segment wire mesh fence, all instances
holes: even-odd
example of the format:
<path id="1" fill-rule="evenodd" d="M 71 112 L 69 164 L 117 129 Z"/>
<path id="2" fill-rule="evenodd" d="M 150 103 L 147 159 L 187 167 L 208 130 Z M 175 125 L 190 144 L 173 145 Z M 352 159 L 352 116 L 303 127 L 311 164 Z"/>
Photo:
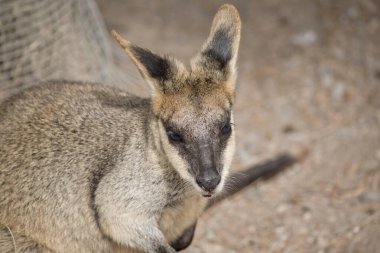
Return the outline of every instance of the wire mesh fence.
<path id="1" fill-rule="evenodd" d="M 83 81 L 100 82 L 108 84 L 122 83 L 135 84 L 137 77 L 123 71 L 114 63 L 112 53 L 112 46 L 109 35 L 95 1 L 88 0 L 0 0 L 0 99 L 10 95 L 25 87 L 32 85 L 40 81 L 52 79 L 78 80 Z"/>

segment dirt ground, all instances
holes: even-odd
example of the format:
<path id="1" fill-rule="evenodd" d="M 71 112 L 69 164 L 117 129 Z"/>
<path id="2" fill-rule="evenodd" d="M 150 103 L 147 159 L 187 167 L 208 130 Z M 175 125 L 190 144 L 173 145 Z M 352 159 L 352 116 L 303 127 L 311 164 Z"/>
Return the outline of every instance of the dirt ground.
<path id="1" fill-rule="evenodd" d="M 242 192 L 207 211 L 200 219 L 193 244 L 184 252 L 194 253 L 380 253 L 380 0 L 241 0 L 232 2 L 240 11 L 243 24 L 242 37 L 238 63 L 239 71 L 235 117 L 237 132 L 237 148 L 232 170 L 237 171 L 258 163 L 285 151 L 307 150 L 308 154 L 304 159 L 273 179 L 256 183 Z M 141 0 L 97 0 L 109 29 L 115 29 L 132 42 L 162 54 L 170 54 L 186 62 L 199 50 L 209 31 L 213 15 L 223 2 L 216 0 L 194 0 L 190 1 L 168 0 L 155 1 Z M 118 46 L 114 42 L 114 55 L 118 65 L 125 69 L 133 82 L 120 85 L 137 94 L 148 95 L 148 87 L 140 77 L 137 70 Z"/>
<path id="2" fill-rule="evenodd" d="M 233 1 L 240 12 L 243 24 L 241 47 L 239 58 L 239 72 L 236 110 L 237 150 L 233 170 L 238 170 L 274 156 L 282 151 L 306 149 L 310 152 L 306 158 L 272 180 L 258 183 L 205 213 L 200 221 L 192 246 L 185 253 L 217 252 L 262 252 L 369 253 L 380 253 L 380 2 L 376 0 L 317 0 L 311 1 L 297 0 Z M 198 50 L 206 37 L 214 14 L 222 1 L 185 1 L 97 0 L 108 27 L 116 29 L 133 42 L 157 52 L 175 55 L 180 59 L 186 61 Z M 139 75 L 121 51 L 117 48 L 114 53 L 120 64 L 134 76 Z M 141 93 L 147 89 L 139 87 Z"/>

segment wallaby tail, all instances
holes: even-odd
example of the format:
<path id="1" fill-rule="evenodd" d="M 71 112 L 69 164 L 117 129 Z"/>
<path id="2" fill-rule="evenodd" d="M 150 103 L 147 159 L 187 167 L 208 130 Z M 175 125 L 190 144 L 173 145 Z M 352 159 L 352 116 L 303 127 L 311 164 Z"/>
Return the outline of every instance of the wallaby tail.
<path id="1" fill-rule="evenodd" d="M 220 195 L 209 202 L 207 209 L 213 206 L 223 200 L 231 196 L 240 191 L 247 186 L 258 179 L 267 179 L 277 174 L 296 162 L 298 161 L 298 157 L 286 153 L 280 155 L 273 159 L 264 162 L 242 171 L 237 172 L 233 174 L 227 179 L 226 184 L 226 188 L 224 192 Z"/>

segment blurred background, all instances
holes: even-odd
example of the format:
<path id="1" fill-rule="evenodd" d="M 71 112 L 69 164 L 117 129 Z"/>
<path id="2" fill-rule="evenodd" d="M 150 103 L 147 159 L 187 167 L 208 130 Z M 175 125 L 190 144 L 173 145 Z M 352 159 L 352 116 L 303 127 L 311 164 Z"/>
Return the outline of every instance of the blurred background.
<path id="1" fill-rule="evenodd" d="M 232 169 L 237 171 L 272 157 L 283 151 L 307 151 L 308 155 L 304 159 L 273 179 L 256 183 L 242 192 L 207 211 L 200 220 L 193 243 L 185 252 L 192 253 L 248 253 L 252 252 L 313 253 L 379 253 L 380 245 L 380 2 L 376 0 L 243 0 L 232 2 L 240 12 L 243 26 L 238 64 L 239 70 L 235 116 L 237 131 L 237 151 Z M 147 86 L 125 54 L 109 36 L 109 30 L 115 29 L 131 42 L 163 54 L 171 54 L 186 62 L 199 50 L 209 31 L 213 16 L 223 1 L 209 0 L 180 1 L 176 0 L 149 1 L 135 0 L 66 0 L 14 1 L 0 0 L 0 98 L 4 98 L 39 80 L 54 79 L 69 79 L 95 81 L 124 88 L 140 95 L 148 95 Z"/>

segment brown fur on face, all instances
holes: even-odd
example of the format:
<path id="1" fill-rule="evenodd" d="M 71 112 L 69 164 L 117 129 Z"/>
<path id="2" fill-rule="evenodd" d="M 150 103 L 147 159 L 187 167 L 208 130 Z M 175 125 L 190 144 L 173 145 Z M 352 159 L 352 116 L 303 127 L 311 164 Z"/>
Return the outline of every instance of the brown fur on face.
<path id="1" fill-rule="evenodd" d="M 190 70 L 185 69 L 184 65 L 176 59 L 167 56 L 163 57 L 155 54 L 148 50 L 136 46 L 124 39 L 115 31 L 111 32 L 115 38 L 134 62 L 143 76 L 151 86 L 153 111 L 157 116 L 167 118 L 166 114 L 172 113 L 174 108 L 171 105 L 175 104 L 177 108 L 188 105 L 184 101 L 191 101 L 195 104 L 208 104 L 208 106 L 218 106 L 226 109 L 226 99 L 231 108 L 235 94 L 236 66 L 237 55 L 240 39 L 241 23 L 239 14 L 235 7 L 231 5 L 225 4 L 219 10 L 215 16 L 212 25 L 210 33 L 200 52 L 191 60 L 191 66 Z"/>
<path id="2" fill-rule="evenodd" d="M 191 75 L 185 80 L 186 84 L 180 92 L 176 92 L 165 94 L 161 94 L 157 95 L 152 98 L 152 109 L 156 116 L 163 120 L 167 120 L 175 115 L 176 112 L 183 110 L 193 115 L 202 114 L 202 112 L 208 112 L 217 110 L 230 111 L 234 100 L 234 91 L 228 90 L 226 85 L 223 84 L 216 87 L 211 87 L 215 84 L 205 82 L 197 76 L 196 78 L 192 78 Z"/>
<path id="3" fill-rule="evenodd" d="M 143 76 L 150 85 L 152 92 L 152 111 L 159 121 L 159 129 L 162 146 L 175 169 L 186 179 L 191 182 L 197 188 L 196 180 L 210 176 L 199 176 L 205 173 L 212 173 L 214 179 L 223 174 L 222 185 L 233 153 L 234 137 L 233 127 L 229 142 L 220 133 L 222 128 L 232 120 L 232 107 L 235 95 L 236 63 L 240 37 L 241 24 L 239 14 L 233 6 L 226 4 L 221 7 L 214 18 L 210 33 L 200 52 L 191 60 L 190 69 L 186 69 L 182 63 L 171 57 L 157 55 L 148 50 L 136 46 L 125 40 L 113 30 L 113 35 L 134 62 Z M 183 144 L 174 143 L 170 141 L 170 132 L 174 132 Z M 195 163 L 196 158 L 204 162 L 199 164 Z M 222 161 L 226 162 L 225 166 L 221 165 Z M 212 160 L 211 164 L 208 160 Z"/>

